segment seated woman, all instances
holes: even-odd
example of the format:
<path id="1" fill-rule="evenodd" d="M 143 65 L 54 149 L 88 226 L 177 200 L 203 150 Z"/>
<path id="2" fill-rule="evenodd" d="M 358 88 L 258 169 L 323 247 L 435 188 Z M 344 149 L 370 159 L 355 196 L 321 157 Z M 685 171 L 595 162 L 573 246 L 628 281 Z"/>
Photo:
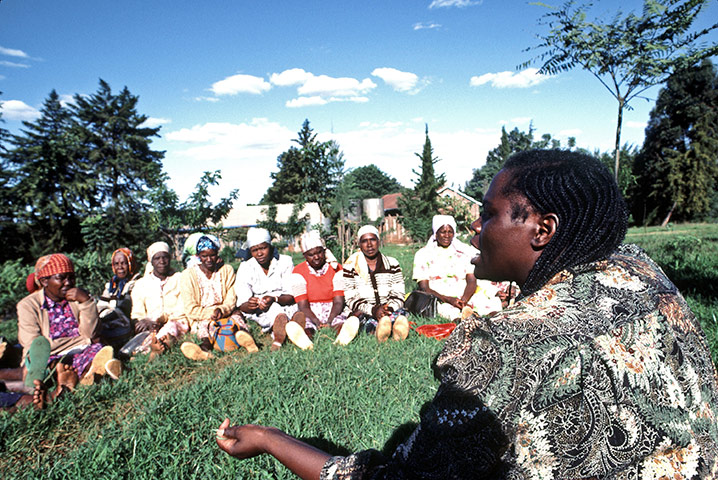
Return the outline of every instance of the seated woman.
<path id="1" fill-rule="evenodd" d="M 190 329 L 183 307 L 180 296 L 180 280 L 181 274 L 172 270 L 170 261 L 171 253 L 169 245 L 164 242 L 155 242 L 147 248 L 148 264 L 143 277 L 138 280 L 131 294 L 132 298 L 132 306 L 131 317 L 135 325 L 135 332 L 151 332 L 138 350 L 145 353 L 151 350 L 153 356 L 161 353 L 174 344 Z"/>
<path id="2" fill-rule="evenodd" d="M 130 318 L 132 306 L 131 292 L 139 275 L 135 258 L 130 249 L 126 248 L 119 248 L 112 253 L 111 260 L 113 275 L 97 301 L 97 307 L 101 324 L 100 338 L 103 343 L 118 348 L 128 340 L 132 334 L 133 330 Z"/>
<path id="3" fill-rule="evenodd" d="M 18 339 L 23 348 L 24 363 L 32 342 L 37 336 L 44 336 L 50 343 L 50 362 L 70 363 L 84 385 L 94 383 L 96 376 L 108 375 L 116 380 L 121 373 L 121 364 L 114 356 L 113 348 L 99 343 L 100 325 L 95 301 L 86 291 L 75 286 L 74 266 L 69 258 L 62 254 L 52 254 L 40 258 L 35 265 L 35 279 L 37 290 L 24 298 L 17 304 L 18 326 Z"/>
<path id="4" fill-rule="evenodd" d="M 278 350 L 286 339 L 285 327 L 290 317 L 299 325 L 304 325 L 304 315 L 298 312 L 291 291 L 291 276 L 293 265 L 291 258 L 286 255 L 274 256 L 275 250 L 271 243 L 271 236 L 266 229 L 252 227 L 247 232 L 247 244 L 252 257 L 239 265 L 235 287 L 238 308 L 247 318 L 256 322 L 265 333 L 271 330 L 273 341 L 270 350 Z"/>
<path id="5" fill-rule="evenodd" d="M 303 313 L 305 318 L 305 325 L 301 326 L 294 322 L 289 322 L 286 327 L 287 335 L 293 343 L 303 349 L 312 348 L 314 334 L 321 328 L 331 328 L 338 332 L 335 344 L 346 345 L 356 336 L 359 326 L 358 317 L 348 315 L 345 305 L 342 268 L 333 255 L 325 246 L 318 232 L 314 230 L 303 234 L 300 242 L 305 261 L 294 267 L 292 275 L 292 292 L 299 311 Z"/>
<path id="6" fill-rule="evenodd" d="M 396 259 L 381 254 L 379 250 L 379 232 L 373 225 L 367 225 L 360 228 L 357 234 L 360 251 L 351 255 L 344 264 L 344 294 L 349 311 L 360 320 L 362 326 L 367 333 L 375 333 L 378 341 L 384 343 L 391 335 L 394 340 L 400 341 L 407 338 L 409 330 L 409 325 L 403 305 L 405 290 L 401 267 Z"/>
<path id="7" fill-rule="evenodd" d="M 372 449 L 344 457 L 332 457 L 275 429 L 253 425 L 230 427 L 226 419 L 218 432 L 218 446 L 241 459 L 269 452 L 302 478 L 341 479 L 537 478 L 554 479 L 714 479 L 718 470 L 718 381 L 703 331 L 682 296 L 657 265 L 637 246 L 621 245 L 627 229 L 627 211 L 613 176 L 596 158 L 574 152 L 545 150 L 521 152 L 509 158 L 486 192 L 481 218 L 472 224 L 477 234 L 471 242 L 482 251 L 474 261 L 476 277 L 519 282 L 523 292 L 513 307 L 488 317 L 472 316 L 459 324 L 446 342 L 435 364 L 441 383 L 433 400 L 422 411 L 420 425 L 390 457 Z"/>
<path id="8" fill-rule="evenodd" d="M 220 247 L 219 240 L 214 236 L 202 235 L 197 242 L 196 249 L 200 263 L 190 267 L 183 271 L 180 278 L 181 296 L 185 315 L 189 322 L 192 330 L 201 342 L 199 346 L 190 342 L 184 342 L 181 346 L 182 353 L 192 360 L 206 360 L 212 356 L 210 352 L 215 347 L 218 331 L 222 325 L 232 323 L 235 327 L 234 337 L 238 346 L 244 347 L 250 354 L 259 350 L 249 332 L 246 324 L 239 313 L 234 313 L 236 302 L 236 295 L 234 291 L 235 275 L 232 266 L 223 264 L 218 255 Z"/>
<path id="9" fill-rule="evenodd" d="M 462 316 L 462 310 L 467 306 L 480 315 L 501 310 L 502 306 L 501 300 L 497 295 L 500 290 L 498 285 L 487 280 L 477 280 L 473 273 L 471 261 L 479 252 L 469 245 L 463 243 L 456 238 L 456 221 L 451 215 L 434 215 L 432 222 L 433 234 L 426 245 L 414 255 L 413 277 L 418 283 L 420 290 L 436 297 L 439 301 L 437 313 L 446 319 L 455 319 Z"/>

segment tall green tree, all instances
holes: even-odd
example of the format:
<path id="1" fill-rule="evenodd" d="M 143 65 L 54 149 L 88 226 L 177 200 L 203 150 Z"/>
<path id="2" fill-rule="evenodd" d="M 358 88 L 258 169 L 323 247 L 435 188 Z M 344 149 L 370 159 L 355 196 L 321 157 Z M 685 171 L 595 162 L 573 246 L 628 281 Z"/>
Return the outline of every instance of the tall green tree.
<path id="1" fill-rule="evenodd" d="M 71 112 L 61 105 L 58 94 L 53 89 L 43 104 L 39 118 L 33 122 L 24 121 L 20 135 L 10 135 L 7 151 L 2 154 L 8 169 L 14 177 L 4 188 L 8 211 L 14 218 L 18 231 L 29 243 L 29 248 L 23 252 L 26 260 L 51 251 L 72 251 L 82 244 L 80 232 L 80 223 L 92 198 L 93 181 L 86 173 L 86 167 L 80 155 L 80 143 L 74 132 Z"/>
<path id="2" fill-rule="evenodd" d="M 550 32 L 538 36 L 540 44 L 527 50 L 544 50 L 541 54 L 519 67 L 524 67 L 536 60 L 542 62 L 539 72 L 543 74 L 555 74 L 580 67 L 594 75 L 618 102 L 614 152 L 615 158 L 614 172 L 618 181 L 620 161 L 620 143 L 623 114 L 633 99 L 639 98 L 646 89 L 663 83 L 671 75 L 718 53 L 718 44 L 705 45 L 699 44 L 699 39 L 718 27 L 718 23 L 696 31 L 691 31 L 692 25 L 709 0 L 644 0 L 642 13 L 638 15 L 632 12 L 624 15 L 620 10 L 608 21 L 598 18 L 590 18 L 591 3 L 566 2 L 559 8 L 542 16 L 539 24 L 548 26 Z"/>
<path id="3" fill-rule="evenodd" d="M 335 141 L 320 142 L 316 139 L 317 135 L 309 125 L 309 121 L 305 120 L 298 134 L 298 138 L 293 140 L 298 146 L 291 147 L 277 158 L 278 171 L 271 173 L 271 177 L 274 181 L 260 202 L 269 204 L 317 202 L 325 215 L 329 210 L 329 204 L 340 179 L 344 163 L 343 155 Z"/>
<path id="4" fill-rule="evenodd" d="M 149 128 L 142 125 L 149 118 L 137 111 L 138 96 L 131 94 L 127 87 L 115 94 L 108 83 L 100 78 L 98 90 L 90 96 L 75 95 L 72 110 L 76 120 L 75 131 L 84 148 L 83 152 L 92 177 L 94 181 L 95 191 L 93 207 L 116 208 L 123 210 L 135 208 L 141 203 L 143 193 L 150 189 L 155 188 L 162 182 L 162 160 L 165 152 L 152 150 L 152 138 L 158 136 L 159 128 Z"/>
<path id="5" fill-rule="evenodd" d="M 421 154 L 415 153 L 421 163 L 421 170 L 411 169 L 418 178 L 414 182 L 414 188 L 404 190 L 399 200 L 399 207 L 401 211 L 400 220 L 414 241 L 424 241 L 432 231 L 431 224 L 433 216 L 437 214 L 441 205 L 437 190 L 445 184 L 445 174 L 436 175 L 434 165 L 440 161 L 434 154 L 428 132 L 428 124 L 425 130 L 425 143 Z"/>
<path id="6" fill-rule="evenodd" d="M 672 218 L 683 220 L 693 220 L 708 212 L 716 187 L 718 172 L 718 77 L 715 66 L 707 59 L 698 66 L 678 73 L 670 77 L 665 88 L 661 90 L 650 118 L 643 147 L 636 161 L 634 173 L 638 177 L 633 212 L 634 218 L 641 223 L 657 222 L 662 219 L 664 224 Z"/>
<path id="7" fill-rule="evenodd" d="M 385 173 L 374 164 L 370 165 L 354 168 L 345 175 L 343 181 L 351 183 L 356 192 L 357 198 L 363 199 L 368 198 L 379 198 L 387 194 L 400 192 L 404 187 L 393 177 Z"/>

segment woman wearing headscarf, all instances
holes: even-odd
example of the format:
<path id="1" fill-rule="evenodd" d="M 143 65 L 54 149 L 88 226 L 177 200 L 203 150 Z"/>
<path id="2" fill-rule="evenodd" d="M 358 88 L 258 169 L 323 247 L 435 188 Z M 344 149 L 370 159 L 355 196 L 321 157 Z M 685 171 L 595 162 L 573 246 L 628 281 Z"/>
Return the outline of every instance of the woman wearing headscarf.
<path id="1" fill-rule="evenodd" d="M 161 353 L 179 340 L 190 328 L 186 318 L 180 296 L 180 282 L 181 274 L 173 270 L 171 266 L 171 252 L 168 244 L 162 241 L 151 244 L 147 249 L 148 263 L 143 277 L 137 280 L 135 287 L 132 291 L 132 310 L 131 315 L 137 332 L 150 332 L 150 336 L 145 333 L 146 339 L 139 350 L 145 353 L 151 349 L 155 353 Z"/>
<path id="2" fill-rule="evenodd" d="M 292 259 L 286 255 L 275 255 L 276 249 L 272 246 L 270 233 L 266 229 L 253 227 L 248 230 L 247 243 L 251 258 L 239 265 L 235 287 L 238 308 L 246 317 L 259 325 L 264 333 L 271 331 L 273 342 L 270 348 L 275 351 L 281 347 L 286 338 L 285 327 L 290 318 L 296 323 L 304 327 L 305 323 L 304 315 L 297 311 L 291 287 Z"/>
<path id="3" fill-rule="evenodd" d="M 344 286 L 342 268 L 330 250 L 326 248 L 318 231 L 312 230 L 303 234 L 299 240 L 305 261 L 294 267 L 292 275 L 292 293 L 299 309 L 305 316 L 305 328 L 295 327 L 293 322 L 288 323 L 286 329 L 288 336 L 293 343 L 303 349 L 313 348 L 312 338 L 320 328 L 332 328 L 338 333 L 335 344 L 346 345 L 356 336 L 360 323 L 357 317 L 353 316 L 345 309 Z"/>
<path id="4" fill-rule="evenodd" d="M 418 283 L 419 289 L 437 298 L 440 302 L 437 307 L 437 313 L 444 318 L 453 319 L 462 316 L 462 310 L 467 306 L 480 315 L 501 310 L 501 299 L 496 295 L 500 290 L 499 284 L 485 280 L 477 281 L 471 261 L 479 252 L 475 248 L 458 240 L 456 236 L 456 221 L 451 215 L 435 215 L 432 220 L 433 233 L 425 247 L 416 252 L 414 259 L 413 277 Z"/>
<path id="5" fill-rule="evenodd" d="M 101 324 L 101 338 L 103 342 L 114 347 L 119 347 L 130 337 L 133 331 L 131 320 L 132 301 L 131 292 L 139 276 L 136 259 L 131 250 L 127 248 L 118 248 L 111 256 L 111 263 L 113 274 L 97 302 L 97 307 Z"/>
<path id="6" fill-rule="evenodd" d="M 409 327 L 403 306 L 405 288 L 401 267 L 396 259 L 383 255 L 379 250 L 379 233 L 375 226 L 365 225 L 358 230 L 357 238 L 361 250 L 351 255 L 344 264 L 344 291 L 347 307 L 358 318 L 367 333 L 375 333 L 378 341 L 384 343 L 391 335 L 394 340 L 400 341 L 408 337 Z"/>
<path id="7" fill-rule="evenodd" d="M 23 362 L 25 362 L 30 346 L 37 337 L 44 336 L 50 343 L 50 363 L 59 360 L 70 363 L 85 384 L 94 382 L 96 375 L 102 376 L 106 374 L 116 379 L 121 374 L 121 363 L 114 358 L 114 349 L 98 342 L 101 327 L 98 317 L 96 302 L 87 291 L 75 286 L 75 271 L 71 260 L 65 255 L 57 253 L 41 257 L 36 263 L 34 275 L 36 289 L 17 304 L 18 326 L 18 339 L 23 348 Z"/>
<path id="8" fill-rule="evenodd" d="M 184 342 L 181 347 L 183 354 L 192 360 L 204 360 L 211 357 L 211 351 L 215 344 L 212 340 L 222 319 L 230 319 L 238 329 L 234 334 L 237 345 L 243 347 L 250 353 L 259 351 L 249 332 L 246 324 L 239 313 L 233 314 L 236 304 L 236 295 L 234 290 L 235 274 L 232 267 L 223 263 L 218 254 L 220 247 L 219 239 L 212 235 L 203 235 L 198 240 L 195 248 L 200 262 L 184 270 L 180 276 L 181 295 L 185 315 L 189 322 L 192 332 L 196 334 L 200 342 L 199 346 L 190 342 Z"/>

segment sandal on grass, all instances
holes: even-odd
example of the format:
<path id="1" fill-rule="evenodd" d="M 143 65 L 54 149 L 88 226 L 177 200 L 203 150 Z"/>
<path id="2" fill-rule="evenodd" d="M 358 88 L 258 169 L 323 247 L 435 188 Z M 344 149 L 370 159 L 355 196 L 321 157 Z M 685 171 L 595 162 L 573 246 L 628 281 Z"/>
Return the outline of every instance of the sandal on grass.
<path id="1" fill-rule="evenodd" d="M 360 324 L 359 319 L 355 316 L 350 316 L 343 324 L 339 333 L 334 342 L 336 344 L 344 346 L 351 342 L 356 336 L 358 332 Z"/>
<path id="2" fill-rule="evenodd" d="M 24 383 L 26 387 L 35 388 L 34 380 L 44 381 L 45 375 L 51 351 L 50 342 L 43 336 L 37 336 L 31 343 L 26 360 L 26 375 Z"/>
<path id="3" fill-rule="evenodd" d="M 313 344 L 302 327 L 297 322 L 291 321 L 285 327 L 287 335 L 291 342 L 293 343 L 302 350 L 313 349 Z"/>
<path id="4" fill-rule="evenodd" d="M 186 358 L 197 361 L 201 361 L 209 359 L 214 356 L 209 352 L 203 351 L 200 346 L 194 343 L 190 342 L 184 342 L 180 347 L 181 351 Z"/>

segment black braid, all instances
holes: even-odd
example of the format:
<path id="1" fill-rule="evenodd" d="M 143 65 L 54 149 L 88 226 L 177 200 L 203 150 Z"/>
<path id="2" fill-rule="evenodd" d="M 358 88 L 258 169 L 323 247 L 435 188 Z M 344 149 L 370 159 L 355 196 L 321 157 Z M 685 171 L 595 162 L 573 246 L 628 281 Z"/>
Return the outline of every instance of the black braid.
<path id="1" fill-rule="evenodd" d="M 541 214 L 554 213 L 559 219 L 556 233 L 546 246 L 530 272 L 522 289 L 523 294 L 529 294 L 539 289 L 552 277 L 563 269 L 607 258 L 624 239 L 627 229 L 627 209 L 616 183 L 608 169 L 592 156 L 574 152 L 555 150 L 535 150 L 517 153 L 508 159 L 502 169 L 510 173 L 510 179 L 503 192 L 507 196 L 518 196 L 512 209 L 512 220 L 526 219 L 529 213 L 527 207 Z"/>

